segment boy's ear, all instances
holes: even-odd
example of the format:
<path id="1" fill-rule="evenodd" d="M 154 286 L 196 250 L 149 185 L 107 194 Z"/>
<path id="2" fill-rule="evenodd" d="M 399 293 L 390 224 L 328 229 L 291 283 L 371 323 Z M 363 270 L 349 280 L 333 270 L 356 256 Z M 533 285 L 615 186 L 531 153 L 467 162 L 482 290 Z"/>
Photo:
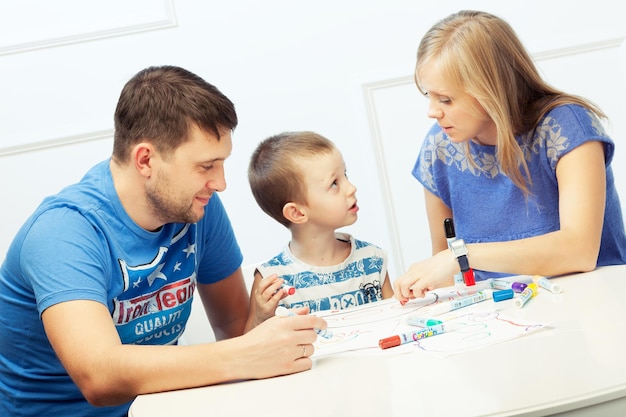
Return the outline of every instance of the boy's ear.
<path id="1" fill-rule="evenodd" d="M 292 223 L 297 224 L 301 224 L 307 222 L 308 218 L 305 212 L 303 212 L 298 204 L 293 202 L 287 202 L 283 207 L 282 213 L 285 218 Z"/>

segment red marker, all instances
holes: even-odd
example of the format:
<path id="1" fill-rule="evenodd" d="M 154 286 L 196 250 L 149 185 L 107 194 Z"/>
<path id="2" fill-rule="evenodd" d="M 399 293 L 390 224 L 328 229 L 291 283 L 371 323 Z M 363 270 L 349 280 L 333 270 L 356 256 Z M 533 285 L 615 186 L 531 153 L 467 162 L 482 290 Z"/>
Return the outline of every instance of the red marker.
<path id="1" fill-rule="evenodd" d="M 296 291 L 295 287 L 285 284 L 282 287 L 283 291 L 287 294 L 289 295 L 293 295 Z"/>
<path id="2" fill-rule="evenodd" d="M 386 349 L 404 344 L 413 342 L 422 339 L 444 333 L 445 332 L 444 323 L 409 332 L 385 338 L 379 340 L 379 347 L 382 349 Z"/>
<path id="3" fill-rule="evenodd" d="M 474 286 L 475 284 L 475 279 L 473 271 L 472 267 L 471 269 L 470 267 L 467 271 L 463 272 L 463 279 L 466 286 Z"/>
<path id="4" fill-rule="evenodd" d="M 282 287 L 274 291 L 273 294 L 276 294 L 281 288 L 286 295 L 291 295 L 295 294 L 296 290 L 295 287 L 285 284 Z"/>

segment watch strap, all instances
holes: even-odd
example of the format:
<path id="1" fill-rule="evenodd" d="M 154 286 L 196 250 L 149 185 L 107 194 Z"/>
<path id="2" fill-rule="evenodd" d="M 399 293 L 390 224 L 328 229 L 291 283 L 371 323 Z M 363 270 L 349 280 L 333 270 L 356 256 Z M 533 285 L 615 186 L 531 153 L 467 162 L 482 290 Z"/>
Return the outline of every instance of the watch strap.
<path id="1" fill-rule="evenodd" d="M 465 272 L 470 269 L 469 262 L 467 255 L 468 252 L 463 239 L 456 239 L 450 243 L 450 247 L 459 264 L 461 272 Z"/>

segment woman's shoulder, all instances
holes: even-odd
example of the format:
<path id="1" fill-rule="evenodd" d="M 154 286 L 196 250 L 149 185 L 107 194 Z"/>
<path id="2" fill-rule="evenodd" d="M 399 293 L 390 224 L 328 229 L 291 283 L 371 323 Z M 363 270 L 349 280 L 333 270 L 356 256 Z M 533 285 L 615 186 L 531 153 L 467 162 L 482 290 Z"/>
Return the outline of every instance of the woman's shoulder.
<path id="1" fill-rule="evenodd" d="M 601 121 L 593 111 L 579 104 L 563 104 L 555 107 L 546 113 L 539 123 L 538 128 L 543 129 L 558 129 L 561 134 L 569 135 L 581 134 L 586 137 L 590 136 L 599 137 L 608 137 Z"/>
<path id="2" fill-rule="evenodd" d="M 553 169 L 561 157 L 585 143 L 591 141 L 599 141 L 604 143 L 607 162 L 612 159 L 614 145 L 612 140 L 606 131 L 599 117 L 591 110 L 578 104 L 566 104 L 557 106 L 546 113 L 535 129 L 531 148 L 535 154 L 542 148 Z"/>
<path id="3" fill-rule="evenodd" d="M 543 121 L 550 120 L 561 122 L 577 123 L 585 125 L 595 123 L 599 123 L 599 119 L 595 113 L 590 109 L 579 104 L 572 103 L 568 104 L 563 104 L 556 106 L 548 111 L 543 117 Z"/>

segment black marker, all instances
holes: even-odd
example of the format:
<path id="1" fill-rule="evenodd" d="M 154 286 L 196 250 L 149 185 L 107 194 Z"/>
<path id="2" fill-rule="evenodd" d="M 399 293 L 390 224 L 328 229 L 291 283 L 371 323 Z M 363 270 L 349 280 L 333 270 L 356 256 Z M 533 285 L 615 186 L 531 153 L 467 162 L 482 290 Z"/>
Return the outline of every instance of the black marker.
<path id="1" fill-rule="evenodd" d="M 455 230 L 453 220 L 452 218 L 445 218 L 444 221 L 444 227 L 448 248 L 451 249 L 450 245 L 456 238 Z M 454 275 L 454 281 L 455 285 L 466 284 L 462 273 L 460 272 Z"/>

